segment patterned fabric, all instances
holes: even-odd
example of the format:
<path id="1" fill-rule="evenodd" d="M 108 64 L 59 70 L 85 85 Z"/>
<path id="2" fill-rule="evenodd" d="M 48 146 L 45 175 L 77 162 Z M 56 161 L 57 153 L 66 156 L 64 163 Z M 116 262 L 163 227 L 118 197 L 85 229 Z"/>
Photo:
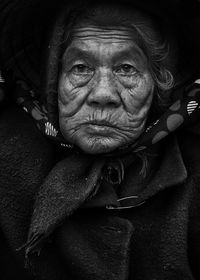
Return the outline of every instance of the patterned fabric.
<path id="1" fill-rule="evenodd" d="M 113 153 L 107 155 L 116 156 L 121 153 L 136 152 L 144 150 L 148 147 L 158 142 L 177 129 L 181 126 L 185 126 L 192 123 L 200 117 L 200 79 L 194 82 L 193 84 L 186 88 L 182 98 L 175 101 L 162 116 L 158 119 L 152 124 L 146 128 L 146 130 L 140 138 L 138 142 L 128 146 L 120 148 Z M 50 121 L 48 115 L 47 109 L 36 99 L 36 94 L 33 90 L 29 89 L 25 82 L 21 81 L 17 81 L 16 101 L 26 112 L 32 116 L 35 121 L 37 126 L 41 131 L 44 135 L 53 140 L 59 145 L 65 149 L 70 149 L 74 148 L 74 146 L 66 142 L 61 133 L 59 127 L 55 127 Z"/>
<path id="2" fill-rule="evenodd" d="M 68 144 L 63 137 L 58 127 L 56 127 L 50 122 L 47 110 L 45 106 L 39 102 L 36 96 L 38 95 L 33 91 L 34 90 L 29 89 L 27 85 L 24 81 L 19 80 L 17 81 L 16 90 L 16 100 L 17 104 L 21 106 L 23 109 L 25 111 L 32 116 L 35 121 L 38 128 L 43 134 L 49 138 L 54 140 L 57 144 L 68 149 L 70 149 L 74 146 Z"/>

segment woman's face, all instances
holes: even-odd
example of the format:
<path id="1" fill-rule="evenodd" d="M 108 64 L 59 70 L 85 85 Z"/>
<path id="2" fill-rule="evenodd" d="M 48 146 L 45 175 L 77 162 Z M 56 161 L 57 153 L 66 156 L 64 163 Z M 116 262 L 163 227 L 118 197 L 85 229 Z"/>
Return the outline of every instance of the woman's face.
<path id="1" fill-rule="evenodd" d="M 129 30 L 125 28 L 102 28 L 89 25 L 87 26 L 80 26 L 75 29 L 73 40 L 64 53 L 62 60 L 62 67 L 59 79 L 58 90 L 59 124 L 62 134 L 67 141 L 76 145 L 82 149 L 85 153 L 96 154 L 110 152 L 123 145 L 134 142 L 143 132 L 152 100 L 154 84 L 148 68 L 147 58 L 137 44 Z"/>

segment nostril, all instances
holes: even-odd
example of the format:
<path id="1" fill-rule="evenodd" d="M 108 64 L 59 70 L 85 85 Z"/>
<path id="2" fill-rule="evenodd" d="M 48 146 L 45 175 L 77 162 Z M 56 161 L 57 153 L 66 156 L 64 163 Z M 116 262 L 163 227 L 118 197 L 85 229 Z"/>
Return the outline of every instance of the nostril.
<path id="1" fill-rule="evenodd" d="M 115 108 L 119 106 L 118 103 L 114 102 L 109 102 L 108 101 L 107 106 L 111 108 Z"/>
<path id="2" fill-rule="evenodd" d="M 94 101 L 90 102 L 90 105 L 92 105 L 96 107 L 99 107 L 101 104 L 98 102 L 93 100 Z"/>

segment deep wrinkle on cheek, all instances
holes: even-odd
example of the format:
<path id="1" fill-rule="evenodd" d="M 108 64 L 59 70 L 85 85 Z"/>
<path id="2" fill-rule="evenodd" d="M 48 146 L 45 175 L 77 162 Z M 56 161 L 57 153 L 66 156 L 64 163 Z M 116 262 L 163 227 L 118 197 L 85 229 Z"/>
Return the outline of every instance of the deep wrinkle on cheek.
<path id="1" fill-rule="evenodd" d="M 72 88 L 69 92 L 68 87 L 66 90 L 66 87 L 61 85 L 58 91 L 59 92 L 58 97 L 60 113 L 62 110 L 62 113 L 63 117 L 67 118 L 71 117 L 77 113 L 81 108 L 85 102 L 86 98 L 88 94 L 88 89 L 87 87 L 79 88 Z"/>
<path id="2" fill-rule="evenodd" d="M 63 102 L 64 103 L 66 104 L 70 102 L 71 101 L 75 100 L 80 90 L 80 87 L 74 83 L 73 79 L 70 77 L 65 73 L 64 72 L 61 76 L 58 87 L 59 87 L 59 96 Z"/>
<path id="3" fill-rule="evenodd" d="M 150 75 L 146 74 L 137 78 L 134 85 L 130 88 L 125 87 L 119 84 L 118 88 L 120 89 L 120 93 L 123 104 L 128 113 L 134 112 L 134 110 L 138 110 L 143 106 L 148 106 L 152 99 L 154 86 L 153 85 L 153 81 Z"/>
<path id="4" fill-rule="evenodd" d="M 71 100 L 72 98 L 73 97 L 68 94 L 68 90 L 66 90 L 67 88 L 72 89 L 73 87 L 72 88 L 68 80 L 68 79 L 65 78 L 65 75 L 62 74 L 60 77 L 58 85 L 58 98 L 60 102 L 64 105 L 67 105 Z"/>
<path id="5" fill-rule="evenodd" d="M 148 85 L 146 85 L 142 84 L 142 86 L 141 84 L 139 88 L 139 86 L 135 88 L 129 89 L 127 91 L 132 98 L 133 101 L 142 105 L 146 103 L 147 99 L 151 96 L 153 91 L 152 91 L 150 86 L 148 89 Z"/>

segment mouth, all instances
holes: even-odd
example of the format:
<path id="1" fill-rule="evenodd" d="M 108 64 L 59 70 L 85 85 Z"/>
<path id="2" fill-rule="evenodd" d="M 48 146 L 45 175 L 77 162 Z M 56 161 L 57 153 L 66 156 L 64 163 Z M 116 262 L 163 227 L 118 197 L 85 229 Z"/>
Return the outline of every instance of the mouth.
<path id="1" fill-rule="evenodd" d="M 94 121 L 90 121 L 85 124 L 99 126 L 106 127 L 104 126 L 109 127 L 110 127 L 114 128 L 115 126 L 109 122 L 104 120 L 92 120 Z"/>
<path id="2" fill-rule="evenodd" d="M 92 134 L 104 135 L 109 136 L 109 134 L 112 134 L 114 128 L 115 129 L 117 128 L 112 124 L 109 122 L 101 120 L 93 120 L 95 121 L 90 121 L 86 123 L 85 124 L 88 132 Z"/>

